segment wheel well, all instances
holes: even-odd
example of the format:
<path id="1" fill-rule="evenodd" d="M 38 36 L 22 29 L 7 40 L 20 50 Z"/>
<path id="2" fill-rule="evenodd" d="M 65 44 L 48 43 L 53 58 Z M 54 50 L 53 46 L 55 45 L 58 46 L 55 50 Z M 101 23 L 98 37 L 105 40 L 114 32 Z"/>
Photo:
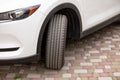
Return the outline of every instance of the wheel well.
<path id="1" fill-rule="evenodd" d="M 80 13 L 76 6 L 73 4 L 69 3 L 66 3 L 62 4 L 54 8 L 47 16 L 40 30 L 38 41 L 37 50 L 37 54 L 38 54 L 40 58 L 38 59 L 43 60 L 45 59 L 45 52 L 46 38 L 48 27 L 49 22 L 52 17 L 56 14 L 62 14 L 67 16 L 68 20 L 68 24 L 67 29 L 68 27 L 67 31 L 68 29 L 67 34 L 67 38 L 74 39 L 78 39 L 80 38 L 80 34 L 82 31 L 82 23 Z"/>
<path id="2" fill-rule="evenodd" d="M 64 8 L 66 9 L 63 9 L 57 12 L 56 14 L 62 14 L 67 16 L 68 20 L 67 33 L 67 38 L 74 39 L 79 39 L 80 37 L 80 31 L 81 33 L 80 28 L 81 27 L 80 24 L 81 24 L 79 20 L 79 16 L 77 14 L 74 10 L 69 8 Z"/>
<path id="3" fill-rule="evenodd" d="M 74 10 L 69 8 L 64 8 L 66 9 L 62 9 L 53 14 L 53 15 L 58 14 L 62 14 L 67 16 L 68 20 L 67 33 L 67 39 L 79 39 L 80 38 L 80 34 L 81 30 L 80 32 L 81 28 L 81 23 L 79 19 L 79 16 L 77 14 Z M 45 58 L 45 54 L 41 54 L 46 52 L 45 51 L 46 40 L 48 27 L 49 22 L 48 20 L 48 23 L 47 23 L 44 31 L 42 40 L 41 44 L 41 48 L 42 48 L 40 52 L 42 57 L 39 59 L 44 60 Z M 48 19 L 50 20 L 52 18 Z"/>

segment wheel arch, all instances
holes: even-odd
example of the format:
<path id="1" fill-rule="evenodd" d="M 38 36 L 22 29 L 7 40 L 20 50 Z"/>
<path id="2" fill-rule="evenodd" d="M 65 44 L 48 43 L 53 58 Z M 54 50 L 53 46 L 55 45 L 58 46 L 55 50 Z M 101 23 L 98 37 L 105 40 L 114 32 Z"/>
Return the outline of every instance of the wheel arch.
<path id="1" fill-rule="evenodd" d="M 44 47 L 41 45 L 46 42 L 43 41 L 45 41 L 44 38 L 45 36 L 44 35 L 46 34 L 47 26 L 49 22 L 50 19 L 52 19 L 50 18 L 54 16 L 54 14 L 59 13 L 61 13 L 65 15 L 71 15 L 67 17 L 71 18 L 69 19 L 74 18 L 71 20 L 75 22 L 72 22 L 76 24 L 71 24 L 73 25 L 70 27 L 73 27 L 69 29 L 71 30 L 67 32 L 72 34 L 70 34 L 66 35 L 70 37 L 68 38 L 79 39 L 80 37 L 80 35 L 82 31 L 82 22 L 80 12 L 76 6 L 74 4 L 70 3 L 65 3 L 63 4 L 62 4 L 56 7 L 47 15 L 46 19 L 45 19 L 40 31 L 38 41 L 37 48 L 37 52 L 41 57 L 41 53 L 42 49 L 40 48 Z M 67 9 L 68 11 L 69 12 L 70 9 L 72 13 L 67 13 L 65 12 L 67 11 L 63 12 L 65 11 L 62 11 Z M 71 17 L 73 13 L 73 15 L 75 16 Z M 75 27 L 72 26 L 74 25 Z"/>

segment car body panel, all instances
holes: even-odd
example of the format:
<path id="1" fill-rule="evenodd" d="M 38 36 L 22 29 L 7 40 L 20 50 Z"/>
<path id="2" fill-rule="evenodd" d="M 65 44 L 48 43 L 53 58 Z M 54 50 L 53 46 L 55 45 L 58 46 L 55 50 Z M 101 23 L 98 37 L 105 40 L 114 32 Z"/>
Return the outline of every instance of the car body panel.
<path id="1" fill-rule="evenodd" d="M 63 4 L 67 4 L 69 3 L 75 6 L 78 10 L 81 17 L 82 27 L 81 33 L 93 27 L 94 26 L 99 24 L 119 14 L 120 14 L 120 0 L 104 0 L 106 1 L 100 0 L 46 0 L 48 1 L 44 0 L 12 0 L 8 1 L 4 0 L 0 0 L 1 5 L 0 6 L 0 13 L 18 9 L 32 7 L 30 6 L 40 5 L 39 9 L 33 14 L 27 18 L 26 18 L 22 20 L 13 21 L 0 23 L 0 48 L 8 48 L 19 47 L 19 50 L 10 52 L 0 52 L 0 60 L 4 60 L 19 59 L 30 57 L 35 55 L 38 54 L 37 51 L 37 47 L 39 39 L 39 35 L 42 28 L 42 26 L 45 20 L 52 10 L 53 10 L 58 6 Z"/>
<path id="2" fill-rule="evenodd" d="M 85 20 L 85 26 L 83 27 L 83 31 L 84 31 L 100 23 L 113 17 L 114 16 L 118 15 L 119 13 L 120 15 L 120 0 L 104 0 L 106 1 L 100 0 L 88 0 L 90 1 L 86 0 L 83 0 L 83 5 L 82 9 L 83 7 L 83 12 Z"/>

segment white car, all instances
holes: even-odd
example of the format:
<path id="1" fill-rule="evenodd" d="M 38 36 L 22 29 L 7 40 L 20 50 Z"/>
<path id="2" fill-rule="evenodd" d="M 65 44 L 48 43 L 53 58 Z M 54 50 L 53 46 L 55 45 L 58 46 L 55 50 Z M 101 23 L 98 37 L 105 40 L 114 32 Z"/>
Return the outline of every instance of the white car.
<path id="1" fill-rule="evenodd" d="M 61 69 L 64 64 L 64 52 L 65 48 L 66 38 L 75 39 L 79 39 L 95 31 L 100 29 L 105 26 L 120 19 L 120 0 L 9 0 L 0 0 L 0 62 L 1 64 L 8 63 L 13 63 L 30 62 L 34 60 L 38 60 L 45 59 L 46 68 L 53 69 Z"/>

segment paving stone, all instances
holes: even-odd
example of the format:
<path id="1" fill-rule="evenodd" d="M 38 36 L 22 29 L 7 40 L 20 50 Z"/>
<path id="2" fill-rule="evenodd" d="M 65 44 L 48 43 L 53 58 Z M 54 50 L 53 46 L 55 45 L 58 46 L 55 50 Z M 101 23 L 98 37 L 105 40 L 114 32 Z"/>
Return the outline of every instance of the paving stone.
<path id="1" fill-rule="evenodd" d="M 69 66 L 65 66 L 61 69 L 64 70 L 69 70 L 70 69 Z"/>
<path id="2" fill-rule="evenodd" d="M 94 73 L 103 73 L 103 69 L 96 69 L 95 68 Z"/>
<path id="3" fill-rule="evenodd" d="M 120 52 L 117 52 L 116 55 L 120 55 Z"/>
<path id="4" fill-rule="evenodd" d="M 119 35 L 113 35 L 113 37 L 119 38 Z"/>
<path id="5" fill-rule="evenodd" d="M 22 66 L 22 64 L 14 64 L 14 66 L 18 67 Z"/>
<path id="6" fill-rule="evenodd" d="M 105 43 L 111 44 L 113 42 L 109 41 L 105 41 Z"/>
<path id="7" fill-rule="evenodd" d="M 105 69 L 111 69 L 111 66 L 107 65 L 105 65 Z"/>
<path id="8" fill-rule="evenodd" d="M 99 77 L 98 80 L 112 80 L 112 78 L 110 77 Z"/>
<path id="9" fill-rule="evenodd" d="M 104 39 L 109 40 L 110 39 L 111 41 L 112 37 L 104 37 Z"/>
<path id="10" fill-rule="evenodd" d="M 77 78 L 76 80 L 83 80 L 81 78 Z"/>
<path id="11" fill-rule="evenodd" d="M 10 68 L 10 66 L 0 66 L 0 70 L 9 70 Z"/>
<path id="12" fill-rule="evenodd" d="M 88 80 L 88 78 L 84 77 L 80 79 L 84 80 Z"/>
<path id="13" fill-rule="evenodd" d="M 116 72 L 112 74 L 115 76 L 120 77 L 120 72 Z"/>
<path id="14" fill-rule="evenodd" d="M 22 78 L 22 80 L 31 80 L 27 78 L 26 78 Z"/>
<path id="15" fill-rule="evenodd" d="M 103 50 L 111 50 L 111 48 L 107 47 L 109 48 L 105 47 L 100 49 Z"/>
<path id="16" fill-rule="evenodd" d="M 53 78 L 45 78 L 45 80 L 56 80 Z"/>
<path id="17" fill-rule="evenodd" d="M 96 50 L 94 51 L 89 51 L 90 54 L 100 53 L 100 52 Z"/>
<path id="18" fill-rule="evenodd" d="M 36 70 L 36 66 L 32 66 L 31 65 L 30 70 Z"/>
<path id="19" fill-rule="evenodd" d="M 85 69 L 76 69 L 75 68 L 74 73 L 86 73 L 89 72 Z"/>
<path id="20" fill-rule="evenodd" d="M 42 75 L 38 74 L 29 73 L 27 76 L 27 78 L 40 78 L 40 76 Z"/>
<path id="21" fill-rule="evenodd" d="M 100 59 L 92 59 L 89 61 L 94 62 L 102 62 L 102 60 Z"/>
<path id="22" fill-rule="evenodd" d="M 65 73 L 67 74 L 63 74 L 62 77 L 65 78 L 71 78 L 72 75 L 69 73 Z"/>
<path id="23" fill-rule="evenodd" d="M 24 72 L 24 69 L 22 69 L 18 72 L 21 74 L 25 73 Z"/>
<path id="24" fill-rule="evenodd" d="M 65 60 L 75 60 L 75 57 L 65 57 Z"/>
<path id="25" fill-rule="evenodd" d="M 68 63 L 68 66 L 71 67 L 71 63 Z"/>
<path id="26" fill-rule="evenodd" d="M 84 55 L 83 59 L 87 59 L 86 55 L 85 57 Z"/>
<path id="27" fill-rule="evenodd" d="M 80 63 L 80 66 L 92 66 L 94 64 L 92 63 L 87 63 L 83 62 L 85 63 Z"/>
<path id="28" fill-rule="evenodd" d="M 86 48 L 88 48 L 92 49 L 92 46 L 86 46 Z"/>
<path id="29" fill-rule="evenodd" d="M 109 45 L 110 48 L 115 48 L 115 45 Z"/>
<path id="30" fill-rule="evenodd" d="M 58 72 L 57 71 L 49 70 L 48 72 L 48 70 L 43 73 L 45 74 L 57 74 Z"/>
<path id="31" fill-rule="evenodd" d="M 23 80 L 19 78 L 20 79 L 15 79 L 18 80 Z"/>
<path id="32" fill-rule="evenodd" d="M 119 37 L 118 39 L 112 39 L 112 41 L 120 41 Z"/>
<path id="33" fill-rule="evenodd" d="M 7 78 L 14 78 L 16 74 L 14 73 L 8 73 L 6 77 Z"/>
<path id="34" fill-rule="evenodd" d="M 85 56 L 89 56 L 87 57 L 92 56 L 88 53 L 86 54 L 85 52 Z"/>
<path id="35" fill-rule="evenodd" d="M 100 59 L 107 59 L 107 56 L 100 56 Z"/>

